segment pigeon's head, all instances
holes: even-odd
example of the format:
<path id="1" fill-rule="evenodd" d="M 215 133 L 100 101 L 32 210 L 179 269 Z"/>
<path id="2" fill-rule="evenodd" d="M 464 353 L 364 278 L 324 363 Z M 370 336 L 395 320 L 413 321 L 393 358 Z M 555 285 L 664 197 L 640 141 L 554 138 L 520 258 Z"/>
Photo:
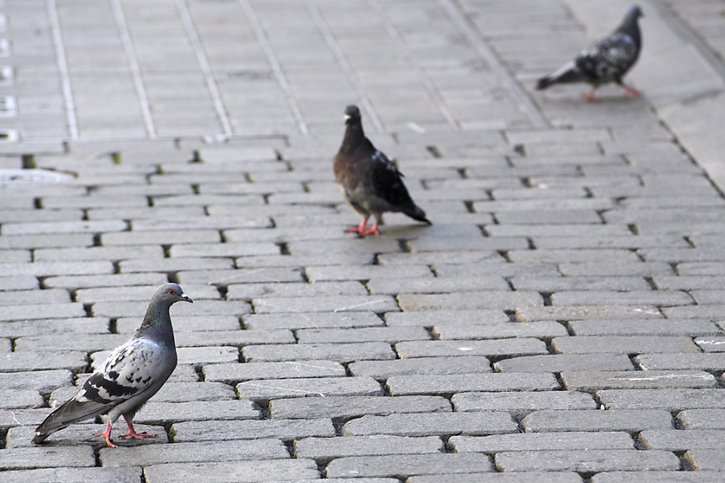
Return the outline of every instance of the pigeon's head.
<path id="1" fill-rule="evenodd" d="M 635 5 L 631 6 L 627 13 L 626 18 L 632 21 L 635 21 L 640 18 L 644 16 L 640 6 L 635 4 Z"/>
<path id="2" fill-rule="evenodd" d="M 345 124 L 350 125 L 359 124 L 361 120 L 361 116 L 359 108 L 355 105 L 348 105 L 345 109 L 345 114 L 344 118 L 345 120 Z"/>
<path id="3" fill-rule="evenodd" d="M 154 295 L 154 299 L 160 303 L 168 304 L 169 306 L 177 302 L 181 301 L 193 303 L 193 300 L 184 293 L 180 285 L 173 283 L 168 283 L 159 287 Z"/>

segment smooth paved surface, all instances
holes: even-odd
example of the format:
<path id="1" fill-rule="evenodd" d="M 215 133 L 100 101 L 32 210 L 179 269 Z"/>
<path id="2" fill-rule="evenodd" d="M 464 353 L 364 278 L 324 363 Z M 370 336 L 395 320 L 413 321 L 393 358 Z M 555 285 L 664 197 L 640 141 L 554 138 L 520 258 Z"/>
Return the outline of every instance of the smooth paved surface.
<path id="1" fill-rule="evenodd" d="M 629 3 L 622 0 L 408 0 L 5 0 L 0 2 L 0 457 L 1 481 L 342 481 L 390 483 L 517 481 L 525 482 L 722 481 L 725 422 L 722 373 L 725 368 L 725 223 L 722 118 L 724 1 L 642 1 L 645 50 L 630 78 L 646 95 L 633 99 L 614 87 L 602 88 L 596 105 L 583 102 L 584 85 L 533 91 L 534 80 L 615 26 Z M 167 281 L 180 282 L 196 303 L 172 308 L 180 364 L 169 382 L 137 415 L 138 427 L 159 437 L 106 449 L 94 435 L 101 421 L 75 425 L 33 447 L 33 428 L 59 403 L 70 397 L 104 356 L 136 330 L 154 287 Z M 387 216 L 379 237 L 361 239 L 342 231 L 359 220 L 333 184 L 331 160 L 343 136 L 342 110 L 351 101 L 360 105 L 368 135 L 398 161 L 413 196 L 435 224 L 424 227 L 400 215 Z"/>

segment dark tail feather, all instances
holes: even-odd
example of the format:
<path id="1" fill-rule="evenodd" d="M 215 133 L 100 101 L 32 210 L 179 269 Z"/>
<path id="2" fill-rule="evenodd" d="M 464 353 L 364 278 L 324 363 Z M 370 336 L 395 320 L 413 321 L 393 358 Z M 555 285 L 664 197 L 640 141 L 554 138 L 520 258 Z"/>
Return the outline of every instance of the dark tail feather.
<path id="1" fill-rule="evenodd" d="M 40 444 L 53 433 L 63 429 L 74 423 L 94 417 L 105 412 L 107 406 L 93 401 L 79 402 L 74 398 L 67 401 L 57 409 L 50 414 L 36 429 L 32 442 L 36 444 Z"/>
<path id="2" fill-rule="evenodd" d="M 539 79 L 537 82 L 536 89 L 542 90 L 554 84 L 577 82 L 583 81 L 580 71 L 576 67 L 575 62 L 569 62 L 556 71 Z"/>
<path id="3" fill-rule="evenodd" d="M 425 213 L 421 208 L 414 204 L 413 206 L 403 211 L 403 213 L 415 220 L 423 222 L 429 225 L 432 225 L 432 223 L 427 217 Z"/>

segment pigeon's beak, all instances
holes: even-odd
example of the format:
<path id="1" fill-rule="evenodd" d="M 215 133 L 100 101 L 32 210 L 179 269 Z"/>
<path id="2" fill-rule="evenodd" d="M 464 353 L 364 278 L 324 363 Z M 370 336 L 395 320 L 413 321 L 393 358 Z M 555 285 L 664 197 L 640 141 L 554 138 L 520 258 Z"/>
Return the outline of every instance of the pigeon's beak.
<path id="1" fill-rule="evenodd" d="M 190 297 L 185 294 L 182 293 L 182 295 L 180 297 L 181 300 L 186 302 L 193 303 L 193 301 Z"/>
<path id="2" fill-rule="evenodd" d="M 351 116 L 346 114 L 344 116 L 344 121 L 346 125 L 351 118 Z"/>

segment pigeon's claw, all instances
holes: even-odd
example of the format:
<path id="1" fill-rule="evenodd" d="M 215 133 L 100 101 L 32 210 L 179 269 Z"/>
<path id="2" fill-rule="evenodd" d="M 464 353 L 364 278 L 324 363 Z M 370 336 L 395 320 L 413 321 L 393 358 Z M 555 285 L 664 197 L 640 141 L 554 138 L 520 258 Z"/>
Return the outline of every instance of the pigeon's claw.
<path id="1" fill-rule="evenodd" d="M 132 439 L 139 440 L 147 438 L 154 438 L 158 435 L 145 432 L 137 433 L 133 425 L 131 418 L 126 415 L 123 415 L 124 420 L 125 420 L 128 427 L 128 432 L 120 436 L 120 438 L 125 439 Z"/>
<path id="2" fill-rule="evenodd" d="M 361 221 L 359 225 L 346 228 L 345 231 L 347 233 L 357 233 L 363 236 L 365 236 L 366 233 L 368 229 L 367 228 L 367 223 L 368 217 L 364 217 Z"/>
<path id="3" fill-rule="evenodd" d="M 117 446 L 112 442 L 110 438 L 111 432 L 112 427 L 110 419 L 109 420 L 106 425 L 106 429 L 103 431 L 98 432 L 94 435 L 99 436 L 103 436 L 103 437 L 108 448 L 116 448 Z"/>
<path id="4" fill-rule="evenodd" d="M 358 233 L 363 236 L 374 235 L 379 235 L 379 231 L 378 224 L 376 221 L 370 228 L 367 228 L 363 231 Z"/>
<path id="5" fill-rule="evenodd" d="M 588 90 L 586 94 L 585 93 L 585 98 L 588 102 L 593 103 L 597 102 L 597 100 L 595 96 L 595 91 L 592 87 L 592 89 Z"/>

